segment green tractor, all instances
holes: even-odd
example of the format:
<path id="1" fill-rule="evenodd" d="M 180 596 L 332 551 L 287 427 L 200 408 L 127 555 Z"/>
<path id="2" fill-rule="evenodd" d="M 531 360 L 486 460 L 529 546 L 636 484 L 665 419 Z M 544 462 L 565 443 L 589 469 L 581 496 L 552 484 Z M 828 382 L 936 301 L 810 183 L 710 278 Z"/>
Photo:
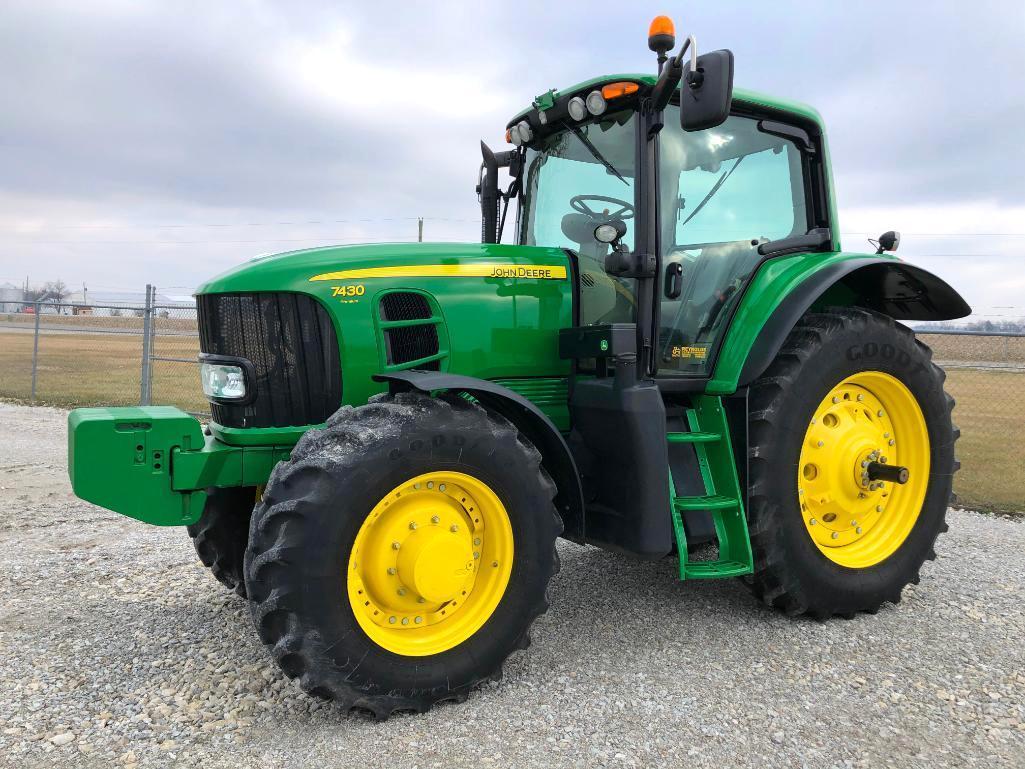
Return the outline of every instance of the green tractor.
<path id="1" fill-rule="evenodd" d="M 438 701 L 463 700 L 478 683 L 499 677 L 505 658 L 528 645 L 531 623 L 548 608 L 546 589 L 558 567 L 558 537 L 648 559 L 677 558 L 681 580 L 739 577 L 759 601 L 793 615 L 850 617 L 898 600 L 934 551 L 951 494 L 956 431 L 942 372 L 902 320 L 947 320 L 971 311 L 948 283 L 895 257 L 898 235 L 886 232 L 872 254 L 842 251 L 824 125 L 809 107 L 733 88 L 733 55 L 724 49 L 699 56 L 692 36 L 675 56 L 672 22 L 659 16 L 649 34 L 659 74 L 609 75 L 543 94 L 507 124 L 508 151 L 481 150 L 481 244 L 380 244 L 321 248 L 257 258 L 208 282 L 197 291 L 201 378 L 213 415 L 208 426 L 172 407 L 78 409 L 69 416 L 69 471 L 78 497 L 150 524 L 187 526 L 201 559 L 227 587 L 248 598 L 255 629 L 282 670 L 311 694 L 384 717 L 396 711 L 425 711 Z M 514 245 L 500 244 L 510 202 L 515 201 Z"/>

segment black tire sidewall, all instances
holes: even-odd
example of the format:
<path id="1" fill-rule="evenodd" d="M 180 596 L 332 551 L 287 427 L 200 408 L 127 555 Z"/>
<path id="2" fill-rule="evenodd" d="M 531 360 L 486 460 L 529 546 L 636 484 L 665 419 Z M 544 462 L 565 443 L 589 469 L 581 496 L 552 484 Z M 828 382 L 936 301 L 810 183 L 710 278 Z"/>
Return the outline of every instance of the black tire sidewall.
<path id="1" fill-rule="evenodd" d="M 954 465 L 952 424 L 942 380 L 925 350 L 909 332 L 898 330 L 890 319 L 865 312 L 866 323 L 832 325 L 824 334 L 823 344 L 813 347 L 803 361 L 796 386 L 785 388 L 779 396 L 776 438 L 768 449 L 769 460 L 765 480 L 765 495 L 778 514 L 776 538 L 787 560 L 787 567 L 803 590 L 809 608 L 828 606 L 831 612 L 844 613 L 878 605 L 881 601 L 899 599 L 901 589 L 916 578 L 923 562 L 930 556 L 937 536 L 942 529 L 949 500 Z M 909 388 L 923 412 L 930 441 L 930 478 L 921 511 L 911 532 L 897 550 L 885 560 L 868 568 L 854 569 L 835 564 L 820 551 L 805 528 L 796 487 L 803 439 L 815 410 L 833 387 L 853 374 L 870 370 L 892 375 Z"/>

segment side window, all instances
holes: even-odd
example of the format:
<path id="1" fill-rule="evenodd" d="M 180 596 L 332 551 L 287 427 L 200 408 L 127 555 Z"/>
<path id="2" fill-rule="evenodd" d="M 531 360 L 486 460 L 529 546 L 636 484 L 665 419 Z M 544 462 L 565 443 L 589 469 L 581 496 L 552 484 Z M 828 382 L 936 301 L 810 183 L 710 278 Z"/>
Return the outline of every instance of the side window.
<path id="1" fill-rule="evenodd" d="M 707 375 L 711 353 L 748 278 L 760 260 L 756 247 L 764 242 L 804 234 L 809 228 L 802 152 L 790 140 L 759 131 L 756 119 L 733 115 L 719 127 L 691 133 L 684 132 L 669 114 L 660 138 L 660 187 L 663 265 L 679 264 L 681 293 L 677 299 L 662 299 L 658 355 L 660 370 L 667 375 Z"/>

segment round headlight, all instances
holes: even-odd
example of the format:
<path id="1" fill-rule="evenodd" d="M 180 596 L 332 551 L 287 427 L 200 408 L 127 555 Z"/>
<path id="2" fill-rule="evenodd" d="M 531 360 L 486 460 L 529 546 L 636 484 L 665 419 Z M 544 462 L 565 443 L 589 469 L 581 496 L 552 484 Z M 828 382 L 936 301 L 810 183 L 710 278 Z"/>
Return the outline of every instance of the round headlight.
<path id="1" fill-rule="evenodd" d="M 525 119 L 516 125 L 519 130 L 519 136 L 522 144 L 529 143 L 532 137 L 532 130 L 529 124 Z"/>
<path id="2" fill-rule="evenodd" d="M 610 224 L 601 224 L 596 227 L 594 231 L 594 236 L 597 241 L 603 243 L 612 243 L 620 236 L 619 229 L 614 225 Z"/>
<path id="3" fill-rule="evenodd" d="M 510 133 L 510 139 L 513 145 L 519 146 L 523 143 L 519 131 L 519 124 L 513 126 L 509 129 Z"/>
<path id="4" fill-rule="evenodd" d="M 606 102 L 600 91 L 596 90 L 587 95 L 586 102 L 587 110 L 593 115 L 601 115 L 606 109 Z"/>
<path id="5" fill-rule="evenodd" d="M 577 121 L 583 120 L 586 115 L 586 108 L 584 100 L 578 96 L 571 99 L 567 105 L 569 114 L 571 118 Z"/>

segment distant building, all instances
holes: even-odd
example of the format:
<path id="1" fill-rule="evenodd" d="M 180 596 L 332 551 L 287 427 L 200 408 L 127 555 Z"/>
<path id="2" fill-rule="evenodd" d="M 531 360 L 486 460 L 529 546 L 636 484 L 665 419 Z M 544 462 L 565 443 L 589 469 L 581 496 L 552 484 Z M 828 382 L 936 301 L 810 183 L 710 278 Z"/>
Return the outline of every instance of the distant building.
<path id="1" fill-rule="evenodd" d="M 74 292 L 65 300 L 74 306 L 73 314 L 89 314 L 99 316 L 128 316 L 140 314 L 145 304 L 145 292 L 130 292 L 101 291 L 91 290 Z M 189 297 L 183 302 L 181 297 L 172 297 L 157 292 L 154 300 L 159 314 L 169 307 L 195 308 L 194 300 Z"/>
<path id="2" fill-rule="evenodd" d="M 4 283 L 0 285 L 0 312 L 9 313 L 19 312 L 23 309 L 24 293 L 23 288 L 14 285 L 10 283 Z"/>

